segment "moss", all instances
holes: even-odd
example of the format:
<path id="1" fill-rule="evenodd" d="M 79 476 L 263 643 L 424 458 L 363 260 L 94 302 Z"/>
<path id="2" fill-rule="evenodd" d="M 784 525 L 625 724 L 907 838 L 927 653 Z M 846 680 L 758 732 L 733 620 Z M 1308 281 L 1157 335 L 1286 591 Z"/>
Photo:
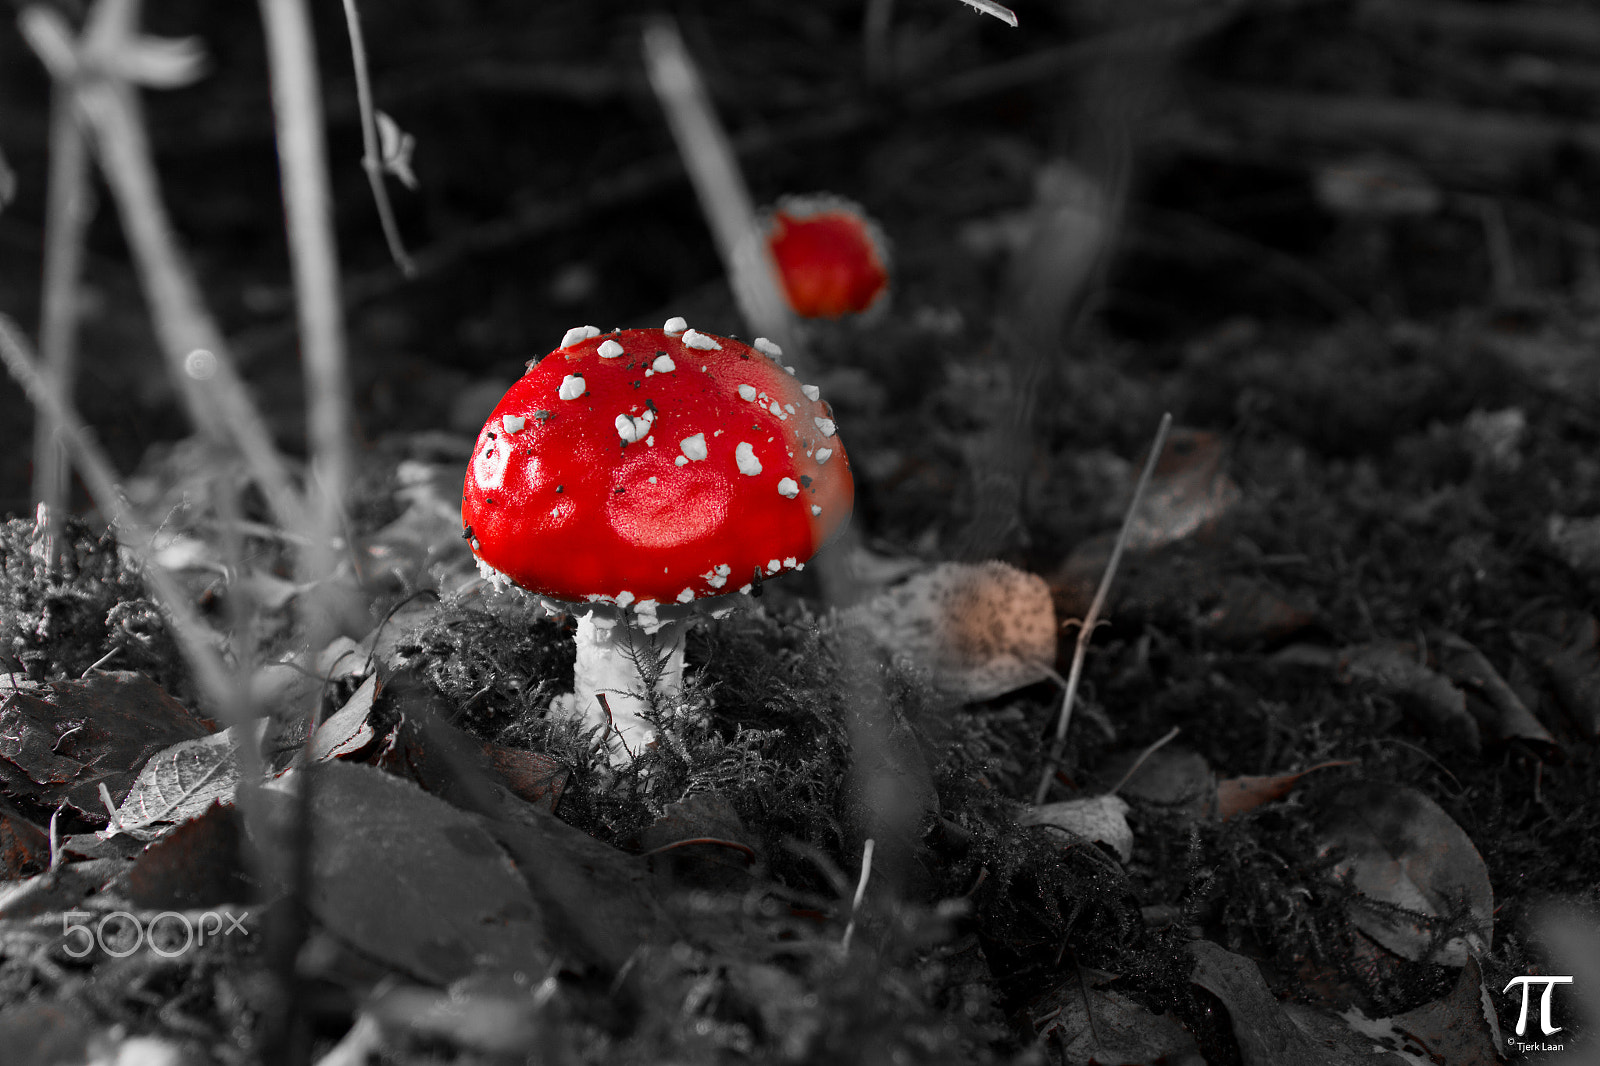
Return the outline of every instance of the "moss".
<path id="1" fill-rule="evenodd" d="M 558 813 L 574 825 L 615 844 L 631 841 L 673 802 L 691 793 L 710 792 L 725 796 L 754 835 L 751 845 L 791 872 L 807 864 L 794 856 L 794 843 L 843 859 L 846 837 L 840 787 L 849 766 L 849 746 L 836 662 L 816 621 L 796 612 L 781 618 L 755 609 L 697 628 L 690 635 L 688 681 L 680 698 L 656 710 L 657 741 L 630 765 L 612 769 L 594 754 L 592 740 L 576 722 L 545 716 L 551 699 L 572 686 L 573 643 L 563 626 L 547 618 L 527 596 L 507 595 L 445 605 L 434 620 L 399 652 L 412 661 L 454 711 L 456 724 L 485 739 L 547 752 L 572 770 Z"/>
<path id="2" fill-rule="evenodd" d="M 454 712 L 453 724 L 485 739 L 538 748 L 548 739 L 540 730 L 529 731 L 552 696 L 571 686 L 574 655 L 571 639 L 530 598 L 516 594 L 448 600 L 415 636 L 398 644 L 395 651 L 418 669 Z"/>
<path id="3" fill-rule="evenodd" d="M 59 522 L 53 561 L 48 553 L 44 529 L 34 520 L 10 519 L 0 526 L 0 657 L 6 669 L 37 682 L 75 677 L 111 656 L 107 666 L 144 671 L 177 695 L 186 688 L 186 675 L 164 615 L 150 598 L 139 570 L 125 557 L 109 529 L 97 536 L 83 520 L 68 516 Z"/>

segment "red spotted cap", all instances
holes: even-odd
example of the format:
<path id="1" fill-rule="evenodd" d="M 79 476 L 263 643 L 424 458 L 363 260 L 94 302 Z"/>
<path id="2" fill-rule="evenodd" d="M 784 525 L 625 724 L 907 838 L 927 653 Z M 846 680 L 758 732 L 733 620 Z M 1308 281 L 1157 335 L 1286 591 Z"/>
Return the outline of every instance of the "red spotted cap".
<path id="1" fill-rule="evenodd" d="M 465 480 L 462 510 L 465 536 L 486 575 L 562 601 L 669 605 L 734 591 L 761 577 L 800 567 L 847 522 L 853 503 L 853 478 L 828 405 L 781 364 L 779 347 L 760 337 L 753 344 L 695 331 L 677 317 L 661 328 L 601 333 L 593 327 L 578 327 L 508 390 L 480 432 Z"/>
<path id="2" fill-rule="evenodd" d="M 850 200 L 827 194 L 782 198 L 768 216 L 768 242 L 792 310 L 804 318 L 834 318 L 866 312 L 888 292 L 889 278 L 885 241 L 862 209 Z"/>

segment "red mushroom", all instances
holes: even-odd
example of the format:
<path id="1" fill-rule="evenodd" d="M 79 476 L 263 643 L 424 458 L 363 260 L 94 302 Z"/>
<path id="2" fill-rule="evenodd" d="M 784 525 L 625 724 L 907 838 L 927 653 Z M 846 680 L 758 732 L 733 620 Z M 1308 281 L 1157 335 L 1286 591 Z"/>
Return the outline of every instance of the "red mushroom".
<path id="1" fill-rule="evenodd" d="M 829 194 L 782 198 L 768 216 L 767 239 L 791 308 L 799 316 L 811 318 L 833 318 L 862 313 L 876 305 L 888 291 L 887 242 L 857 203 Z"/>
<path id="2" fill-rule="evenodd" d="M 591 326 L 570 330 L 559 348 L 530 367 L 503 397 L 480 432 L 464 483 L 463 531 L 484 575 L 499 588 L 512 583 L 539 596 L 549 610 L 574 614 L 578 620 L 575 692 L 558 707 L 601 727 L 613 761 L 635 754 L 654 736 L 643 712 L 681 689 L 684 638 L 694 611 L 707 599 L 741 591 L 784 570 L 797 570 L 845 524 L 853 505 L 853 479 L 828 406 L 779 362 L 779 347 L 760 337 L 751 347 L 737 340 L 698 332 L 676 317 L 661 328 L 601 333 Z"/>

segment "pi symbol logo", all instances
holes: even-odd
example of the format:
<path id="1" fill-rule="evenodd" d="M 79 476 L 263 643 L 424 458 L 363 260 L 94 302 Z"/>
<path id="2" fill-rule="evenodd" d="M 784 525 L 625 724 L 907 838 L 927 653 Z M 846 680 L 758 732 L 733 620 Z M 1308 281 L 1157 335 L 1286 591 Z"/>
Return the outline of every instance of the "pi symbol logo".
<path id="1" fill-rule="evenodd" d="M 1573 976 L 1519 976 L 1512 979 L 1503 990 L 1503 995 L 1519 984 L 1522 988 L 1521 1008 L 1515 1029 L 1517 1037 L 1523 1036 L 1526 1030 L 1529 1009 L 1530 989 L 1532 985 L 1542 983 L 1544 987 L 1540 1002 L 1540 1024 L 1544 1034 L 1548 1036 L 1560 1031 L 1565 1027 L 1553 1026 L 1551 1012 L 1553 992 L 1556 985 L 1573 983 Z"/>

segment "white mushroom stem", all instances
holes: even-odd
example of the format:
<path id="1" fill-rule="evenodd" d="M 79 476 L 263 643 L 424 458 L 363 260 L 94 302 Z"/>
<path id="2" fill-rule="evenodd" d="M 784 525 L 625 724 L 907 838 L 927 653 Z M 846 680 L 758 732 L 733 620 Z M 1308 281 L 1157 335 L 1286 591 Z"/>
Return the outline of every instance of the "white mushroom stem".
<path id="1" fill-rule="evenodd" d="M 641 627 L 633 612 L 626 610 L 606 615 L 590 609 L 578 615 L 573 695 L 557 699 L 557 707 L 581 718 L 589 727 L 599 727 L 613 766 L 637 757 L 655 737 L 655 729 L 643 716 L 650 708 L 652 694 L 658 702 L 674 699 L 682 688 L 685 639 L 691 619 L 664 620 L 653 634 Z M 653 693 L 644 679 L 654 673 Z"/>

